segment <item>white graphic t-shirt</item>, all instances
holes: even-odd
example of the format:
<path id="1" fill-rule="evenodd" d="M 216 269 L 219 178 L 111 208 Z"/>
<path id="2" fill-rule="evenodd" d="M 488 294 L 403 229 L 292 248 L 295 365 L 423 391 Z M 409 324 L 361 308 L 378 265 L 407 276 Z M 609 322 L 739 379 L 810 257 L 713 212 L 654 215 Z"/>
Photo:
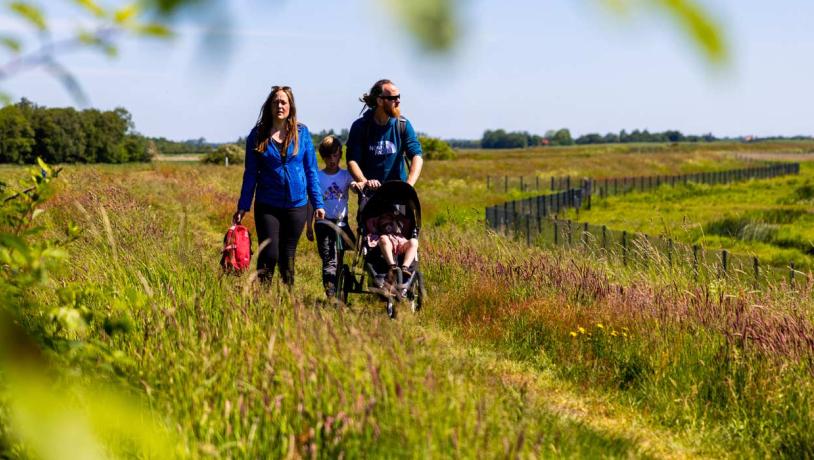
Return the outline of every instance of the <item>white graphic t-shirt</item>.
<path id="1" fill-rule="evenodd" d="M 348 209 L 348 204 L 349 188 L 352 181 L 352 177 L 348 171 L 340 168 L 336 173 L 332 174 L 325 173 L 323 170 L 317 171 L 326 212 L 326 218 L 331 219 L 342 219 L 347 215 Z"/>

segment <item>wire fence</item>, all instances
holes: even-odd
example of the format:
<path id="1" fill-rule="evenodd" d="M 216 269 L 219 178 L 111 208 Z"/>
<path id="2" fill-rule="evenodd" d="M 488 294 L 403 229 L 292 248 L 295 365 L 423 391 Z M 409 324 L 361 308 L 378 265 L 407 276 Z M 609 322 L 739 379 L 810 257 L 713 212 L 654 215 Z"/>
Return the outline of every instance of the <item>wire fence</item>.
<path id="1" fill-rule="evenodd" d="M 566 187 L 562 191 L 505 202 L 485 209 L 486 224 L 492 229 L 525 241 L 527 245 L 579 248 L 611 262 L 617 262 L 634 269 L 653 269 L 680 272 L 698 282 L 706 282 L 716 279 L 736 280 L 759 288 L 771 282 L 783 281 L 793 284 L 807 275 L 791 262 L 787 267 L 763 263 L 755 256 L 733 254 L 726 250 L 709 250 L 700 246 L 677 242 L 670 238 L 610 229 L 606 226 L 556 218 L 565 209 L 580 209 L 584 206 L 590 208 L 591 198 L 594 193 L 600 197 L 637 191 L 644 192 L 661 186 L 694 183 L 723 184 L 753 179 L 764 179 L 799 173 L 800 163 L 773 163 L 763 166 L 723 171 L 664 176 L 648 176 L 575 180 L 569 177 L 553 177 L 549 182 L 550 188 Z M 508 179 L 504 176 L 503 186 L 508 189 Z M 521 177 L 519 183 L 522 189 L 525 183 Z M 570 187 L 578 184 L 579 188 Z"/>
<path id="2" fill-rule="evenodd" d="M 500 205 L 486 208 L 486 222 L 490 228 L 531 246 L 568 248 L 580 250 L 612 263 L 616 263 L 634 270 L 652 270 L 670 276 L 682 275 L 698 283 L 708 283 L 714 280 L 726 280 L 739 282 L 757 289 L 782 280 L 792 285 L 811 276 L 793 265 L 781 266 L 762 263 L 756 256 L 733 254 L 726 250 L 708 250 L 701 246 L 677 242 L 670 238 L 610 229 L 603 225 L 596 225 L 585 222 L 558 219 L 554 216 L 516 210 Z"/>
<path id="3" fill-rule="evenodd" d="M 554 176 L 549 178 L 538 176 L 486 176 L 486 182 L 487 190 L 501 191 L 505 192 L 516 189 L 524 192 L 531 191 L 550 191 L 567 190 L 578 184 L 587 183 L 587 193 L 592 193 L 603 197 L 634 192 L 642 192 L 654 189 L 664 185 L 674 185 L 693 183 L 714 185 L 731 183 L 754 179 L 763 179 L 792 174 L 799 174 L 800 168 L 800 163 L 771 163 L 766 165 L 738 169 L 671 175 L 663 175 L 595 178 L 576 178 L 568 176 Z"/>
<path id="4" fill-rule="evenodd" d="M 546 216 L 559 213 L 563 210 L 568 208 L 578 210 L 582 208 L 584 199 L 586 197 L 587 183 L 583 183 L 581 188 L 577 188 L 569 189 L 554 193 L 515 200 L 505 202 L 487 209 L 487 217 L 491 208 L 499 208 L 503 211 L 498 215 L 505 216 L 520 214 L 538 216 Z"/>

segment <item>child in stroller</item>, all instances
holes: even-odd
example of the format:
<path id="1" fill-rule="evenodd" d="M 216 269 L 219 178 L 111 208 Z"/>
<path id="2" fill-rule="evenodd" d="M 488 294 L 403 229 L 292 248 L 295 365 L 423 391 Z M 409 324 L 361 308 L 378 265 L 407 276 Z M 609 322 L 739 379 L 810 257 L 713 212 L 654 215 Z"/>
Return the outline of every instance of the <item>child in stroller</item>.
<path id="1" fill-rule="evenodd" d="M 406 215 L 405 205 L 399 204 L 393 204 L 390 209 L 378 216 L 372 216 L 366 221 L 367 232 L 366 243 L 372 254 L 376 252 L 372 249 L 377 248 L 388 267 L 386 282 L 392 287 L 399 279 L 403 285 L 403 280 L 410 279 L 413 273 L 413 264 L 416 259 L 418 248 L 418 240 L 412 231 L 413 227 Z M 404 287 L 396 291 L 398 296 L 403 294 Z M 396 263 L 401 255 L 401 264 Z M 401 273 L 400 278 L 398 274 L 399 269 Z"/>

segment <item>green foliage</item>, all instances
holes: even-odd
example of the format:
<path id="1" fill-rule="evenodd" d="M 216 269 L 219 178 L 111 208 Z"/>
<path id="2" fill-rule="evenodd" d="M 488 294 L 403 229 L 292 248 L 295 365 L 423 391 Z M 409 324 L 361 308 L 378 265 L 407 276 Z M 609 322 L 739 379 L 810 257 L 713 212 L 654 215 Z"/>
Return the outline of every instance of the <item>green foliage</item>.
<path id="1" fill-rule="evenodd" d="M 726 46 L 718 25 L 713 22 L 696 1 L 688 0 L 657 0 L 655 4 L 659 5 L 671 14 L 688 35 L 692 37 L 695 42 L 713 63 L 722 63 L 727 59 L 728 55 Z"/>
<path id="2" fill-rule="evenodd" d="M 78 111 L 72 108 L 49 108 L 39 107 L 24 99 L 20 103 L 0 109 L 0 162 L 17 163 L 33 163 L 35 158 L 39 157 L 50 163 L 120 163 L 132 161 L 149 161 L 150 157 L 145 139 L 132 132 L 133 126 L 130 115 L 124 108 L 118 108 L 112 111 L 101 111 L 94 109 Z"/>
<path id="3" fill-rule="evenodd" d="M 486 149 L 509 148 L 524 148 L 535 145 L 539 145 L 543 139 L 540 136 L 532 135 L 527 132 L 507 132 L 501 128 L 496 130 L 486 130 L 483 135 L 480 143 L 482 148 Z"/>
<path id="4" fill-rule="evenodd" d="M 458 38 L 460 26 L 457 21 L 458 7 L 453 0 L 417 0 L 406 2 L 387 0 L 394 15 L 418 42 L 423 49 L 433 52 L 442 52 L 451 49 Z"/>
<path id="5" fill-rule="evenodd" d="M 79 228 L 71 223 L 66 225 L 64 236 L 53 239 L 43 237 L 42 206 L 53 193 L 53 182 L 60 173 L 38 159 L 38 164 L 15 189 L 2 184 L 2 206 L 0 210 L 0 297 L 3 301 L 0 305 L 0 457 L 34 457 L 46 459 L 70 459 L 101 458 L 107 453 L 123 456 L 162 458 L 173 455 L 173 446 L 155 418 L 119 392 L 90 379 L 76 378 L 75 370 L 67 374 L 53 364 L 83 349 L 94 363 L 117 354 L 105 344 L 98 342 L 93 345 L 82 341 L 95 315 L 84 304 L 88 288 L 70 284 L 58 290 L 58 302 L 47 306 L 36 301 L 52 290 L 51 277 L 66 263 L 67 253 L 64 248 L 80 236 Z M 99 315 L 110 332 L 132 329 L 132 321 L 120 312 L 114 316 Z"/>
<path id="6" fill-rule="evenodd" d="M 217 148 L 216 144 L 207 142 L 205 138 L 192 139 L 181 141 L 174 141 L 161 137 L 157 138 L 147 138 L 150 143 L 155 146 L 155 152 L 165 155 L 194 154 L 204 154 L 213 152 Z"/>
<path id="7" fill-rule="evenodd" d="M 201 162 L 211 164 L 226 164 L 226 160 L 228 159 L 228 164 L 242 164 L 244 161 L 244 149 L 236 144 L 225 144 L 220 146 L 212 152 L 205 155 L 201 160 Z"/>
<path id="8" fill-rule="evenodd" d="M 19 108 L 14 106 L 7 106 L 0 109 L 0 163 L 23 163 L 25 159 L 30 158 L 35 144 L 34 130 L 30 122 Z"/>
<path id="9" fill-rule="evenodd" d="M 575 144 L 568 129 L 563 128 L 556 131 L 550 136 L 546 135 L 546 138 L 548 138 L 551 145 L 556 145 L 565 146 Z"/>
<path id="10" fill-rule="evenodd" d="M 48 29 L 44 15 L 40 9 L 29 2 L 20 1 L 10 2 L 9 7 L 10 11 L 11 11 L 31 24 L 40 31 L 44 31 Z"/>
<path id="11" fill-rule="evenodd" d="M 455 151 L 447 143 L 440 139 L 423 136 L 419 136 L 419 140 L 422 148 L 422 157 L 427 160 L 453 160 L 455 157 Z"/>

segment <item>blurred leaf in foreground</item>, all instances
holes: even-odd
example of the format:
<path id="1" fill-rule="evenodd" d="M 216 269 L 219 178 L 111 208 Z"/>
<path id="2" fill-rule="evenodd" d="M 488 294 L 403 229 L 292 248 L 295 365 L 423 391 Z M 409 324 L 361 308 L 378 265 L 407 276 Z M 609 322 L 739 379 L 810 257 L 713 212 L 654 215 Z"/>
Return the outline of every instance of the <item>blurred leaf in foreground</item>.
<path id="1" fill-rule="evenodd" d="M 397 18 L 407 30 L 425 51 L 441 52 L 450 50 L 456 43 L 460 30 L 457 18 L 460 6 L 455 4 L 454 0 L 413 0 L 409 1 L 397 0 L 386 0 L 396 20 Z"/>
<path id="2" fill-rule="evenodd" d="M 618 14 L 626 14 L 633 10 L 649 8 L 667 14 L 679 27 L 685 36 L 693 42 L 709 63 L 717 64 L 725 64 L 729 57 L 728 49 L 722 28 L 712 18 L 700 2 L 693 0 L 602 0 L 602 4 L 612 11 Z"/>

